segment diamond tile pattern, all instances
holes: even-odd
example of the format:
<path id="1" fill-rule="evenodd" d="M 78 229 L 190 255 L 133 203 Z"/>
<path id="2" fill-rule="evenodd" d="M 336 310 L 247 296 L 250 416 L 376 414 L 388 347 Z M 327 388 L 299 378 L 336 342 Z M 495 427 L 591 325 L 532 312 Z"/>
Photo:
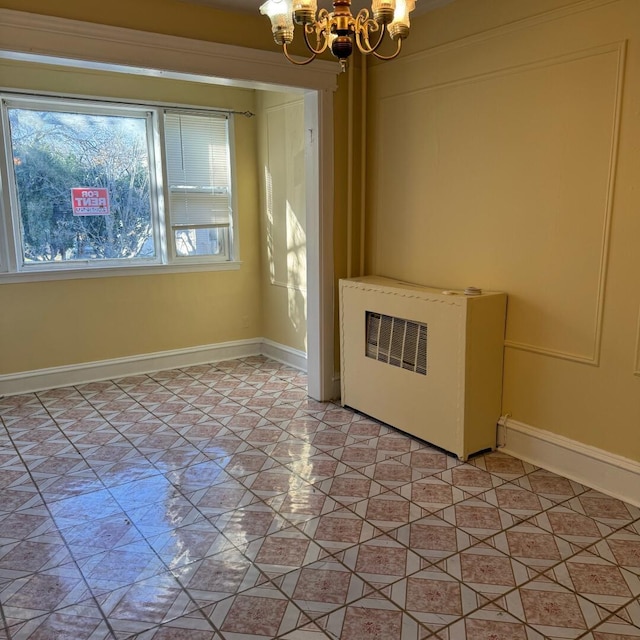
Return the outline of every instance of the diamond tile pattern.
<path id="1" fill-rule="evenodd" d="M 385 425 L 330 402 L 316 402 L 306 396 L 306 376 L 293 368 L 258 356 L 0 399 L 0 640 L 324 640 L 539 640 L 547 639 L 640 640 L 640 509 L 497 451 L 464 462 Z"/>

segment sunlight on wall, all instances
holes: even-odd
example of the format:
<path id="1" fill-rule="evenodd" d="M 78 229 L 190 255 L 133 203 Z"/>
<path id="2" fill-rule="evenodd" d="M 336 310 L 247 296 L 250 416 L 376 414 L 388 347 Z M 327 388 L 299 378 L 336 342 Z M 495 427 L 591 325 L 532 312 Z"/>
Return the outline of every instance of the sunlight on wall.
<path id="1" fill-rule="evenodd" d="M 286 218 L 287 248 L 287 273 L 289 317 L 294 328 L 298 331 L 304 328 L 305 334 L 305 348 L 307 343 L 306 330 L 307 289 L 306 232 L 291 205 L 287 201 Z"/>
<path id="2" fill-rule="evenodd" d="M 263 247 L 264 273 L 269 275 L 268 285 L 263 291 L 263 304 L 265 324 L 265 337 L 300 350 L 306 350 L 307 340 L 307 299 L 306 212 L 304 102 L 299 95 L 268 92 L 260 95 L 260 156 L 263 167 L 262 203 Z"/>
<path id="3" fill-rule="evenodd" d="M 264 166 L 265 197 L 266 231 L 266 246 L 269 269 L 270 282 L 274 284 L 275 278 L 275 262 L 274 249 L 273 228 L 274 224 L 273 209 L 273 186 L 271 173 L 268 166 Z"/>

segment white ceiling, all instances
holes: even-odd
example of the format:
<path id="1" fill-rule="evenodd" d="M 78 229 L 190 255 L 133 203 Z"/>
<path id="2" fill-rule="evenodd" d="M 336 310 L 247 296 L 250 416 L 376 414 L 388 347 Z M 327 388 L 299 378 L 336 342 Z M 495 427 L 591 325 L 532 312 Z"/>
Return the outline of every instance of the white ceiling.
<path id="1" fill-rule="evenodd" d="M 258 12 L 260 6 L 265 0 L 183 0 L 181 1 L 207 5 L 216 8 L 247 13 Z M 455 0 L 417 0 L 416 4 L 416 8 L 412 15 L 419 15 L 441 6 L 448 4 Z M 352 12 L 354 13 L 363 8 L 370 8 L 371 4 L 371 0 L 352 0 Z M 318 6 L 330 9 L 331 5 L 331 0 L 318 0 Z"/>

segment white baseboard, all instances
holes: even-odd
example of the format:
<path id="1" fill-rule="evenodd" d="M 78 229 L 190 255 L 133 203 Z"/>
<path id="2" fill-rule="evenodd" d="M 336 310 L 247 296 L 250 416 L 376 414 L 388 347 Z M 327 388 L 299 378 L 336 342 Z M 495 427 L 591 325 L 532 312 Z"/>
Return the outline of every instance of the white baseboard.
<path id="1" fill-rule="evenodd" d="M 221 343 L 106 360 L 0 375 L 0 396 L 34 392 L 53 388 L 147 373 L 165 369 L 178 368 L 219 361 L 263 354 L 302 370 L 306 370 L 306 354 L 282 345 L 260 338 Z"/>
<path id="2" fill-rule="evenodd" d="M 305 352 L 277 343 L 265 338 L 262 341 L 262 354 L 270 358 L 291 366 L 302 371 L 307 371 L 307 355 Z"/>
<path id="3" fill-rule="evenodd" d="M 571 479 L 636 506 L 640 508 L 640 463 L 538 428 L 508 418 L 500 422 L 500 434 L 499 441 L 505 444 L 500 450 L 513 456 Z"/>

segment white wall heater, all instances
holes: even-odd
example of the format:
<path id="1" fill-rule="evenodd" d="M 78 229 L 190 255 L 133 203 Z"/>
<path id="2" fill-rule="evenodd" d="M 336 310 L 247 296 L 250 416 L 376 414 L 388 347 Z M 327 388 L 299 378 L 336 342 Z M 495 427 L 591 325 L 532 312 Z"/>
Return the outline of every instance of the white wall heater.
<path id="1" fill-rule="evenodd" d="M 474 295 L 414 285 L 377 276 L 340 280 L 341 403 L 433 444 L 465 460 L 473 453 L 495 448 L 497 423 L 501 413 L 502 371 L 507 297 L 505 293 L 471 291 Z"/>

